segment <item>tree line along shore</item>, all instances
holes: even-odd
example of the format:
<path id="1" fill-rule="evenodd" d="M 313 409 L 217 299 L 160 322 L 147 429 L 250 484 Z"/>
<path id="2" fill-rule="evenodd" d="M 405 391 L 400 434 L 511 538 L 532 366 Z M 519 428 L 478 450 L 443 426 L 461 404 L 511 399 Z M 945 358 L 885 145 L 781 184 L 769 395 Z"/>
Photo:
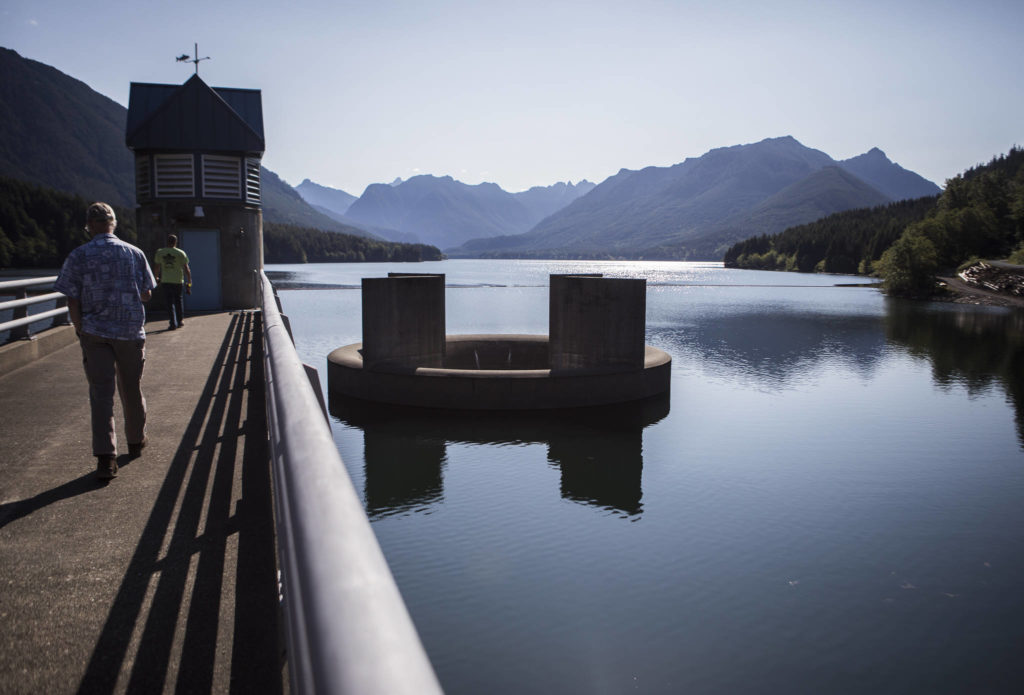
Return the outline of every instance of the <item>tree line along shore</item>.
<path id="1" fill-rule="evenodd" d="M 881 278 L 886 291 L 893 295 L 931 297 L 942 290 L 936 279 L 940 276 L 954 276 L 980 263 L 981 259 L 1003 259 L 1013 264 L 1024 265 L 1024 149 L 1015 146 L 1007 153 L 948 180 L 942 195 L 898 202 L 883 206 L 837 213 L 808 224 L 792 227 L 778 234 L 758 236 L 732 245 L 724 255 L 726 267 L 868 275 Z"/>

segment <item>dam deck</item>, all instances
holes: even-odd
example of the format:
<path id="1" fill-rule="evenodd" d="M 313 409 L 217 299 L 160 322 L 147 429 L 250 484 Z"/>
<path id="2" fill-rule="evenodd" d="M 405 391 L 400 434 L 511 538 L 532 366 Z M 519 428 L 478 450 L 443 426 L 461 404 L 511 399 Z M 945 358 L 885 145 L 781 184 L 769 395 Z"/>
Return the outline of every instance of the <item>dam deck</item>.
<path id="1" fill-rule="evenodd" d="M 134 461 L 126 457 L 120 405 L 115 406 L 120 454 L 118 477 L 107 484 L 96 482 L 90 444 L 88 390 L 77 341 L 0 377 L 0 635 L 0 693 L 195 692 L 277 693 L 287 690 L 279 616 L 259 313 L 243 312 L 190 316 L 182 330 L 167 331 L 165 320 L 150 321 L 143 387 L 148 403 L 148 445 Z"/>

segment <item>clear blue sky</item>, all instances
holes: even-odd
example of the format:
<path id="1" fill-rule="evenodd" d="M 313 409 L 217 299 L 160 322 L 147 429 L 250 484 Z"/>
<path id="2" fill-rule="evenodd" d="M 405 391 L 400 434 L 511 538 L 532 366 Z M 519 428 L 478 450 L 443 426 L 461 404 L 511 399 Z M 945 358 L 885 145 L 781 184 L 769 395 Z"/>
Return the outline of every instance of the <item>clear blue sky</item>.
<path id="1" fill-rule="evenodd" d="M 706 2 L 636 0 L 546 1 L 379 0 L 295 2 L 162 0 L 86 2 L 34 0 L 0 0 L 0 45 L 58 68 L 126 106 L 130 82 L 182 83 L 194 69 L 173 59 L 199 43 L 201 76 L 209 85 L 262 89 L 267 145 L 264 163 L 294 186 L 306 178 L 359 195 L 368 184 L 421 174 L 448 175 L 472 184 L 490 180 L 513 192 L 562 180 L 599 182 L 621 169 L 671 165 L 714 148 L 788 134 L 841 160 L 880 146 L 895 162 L 938 183 L 1024 141 L 1024 1 L 862 1 Z"/>

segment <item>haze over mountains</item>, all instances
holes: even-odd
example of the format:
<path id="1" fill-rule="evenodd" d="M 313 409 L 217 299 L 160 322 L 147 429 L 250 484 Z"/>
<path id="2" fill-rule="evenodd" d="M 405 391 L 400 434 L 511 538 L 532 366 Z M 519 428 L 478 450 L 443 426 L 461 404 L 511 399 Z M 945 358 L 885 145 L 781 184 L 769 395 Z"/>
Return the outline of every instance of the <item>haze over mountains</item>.
<path id="1" fill-rule="evenodd" d="M 528 231 L 541 220 L 594 188 L 595 184 L 584 180 L 576 184 L 562 182 L 546 187 L 535 187 L 521 193 L 508 193 L 492 182 L 470 185 L 454 180 L 451 176 L 440 177 L 422 175 L 394 184 L 373 184 L 347 209 L 346 217 L 359 223 L 395 229 L 415 234 L 421 242 L 436 245 L 442 248 L 457 246 L 472 238 L 518 234 Z"/>
<path id="2" fill-rule="evenodd" d="M 269 221 L 394 240 L 431 243 L 455 255 L 720 259 L 725 248 L 735 241 L 805 223 L 834 212 L 938 193 L 940 187 L 890 161 L 878 147 L 849 160 L 836 160 L 787 136 L 745 145 L 719 148 L 672 166 L 621 171 L 598 185 L 587 181 L 540 186 L 512 194 L 489 182 L 471 186 L 448 177 L 422 176 L 370 186 L 358 197 L 305 180 L 294 189 L 266 168 L 262 169 L 264 217 Z M 134 204 L 134 159 L 123 143 L 127 109 L 56 69 L 0 47 L 0 174 L 129 207 Z"/>

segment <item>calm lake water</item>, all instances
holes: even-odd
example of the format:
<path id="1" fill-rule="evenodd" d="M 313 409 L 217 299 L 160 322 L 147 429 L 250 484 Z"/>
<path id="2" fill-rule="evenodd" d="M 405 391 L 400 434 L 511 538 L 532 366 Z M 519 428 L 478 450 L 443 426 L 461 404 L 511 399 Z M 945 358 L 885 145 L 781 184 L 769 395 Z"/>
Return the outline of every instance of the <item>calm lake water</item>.
<path id="1" fill-rule="evenodd" d="M 647 341 L 673 355 L 672 395 L 644 405 L 574 414 L 458 417 L 421 411 L 359 409 L 346 402 L 331 402 L 333 435 L 438 674 L 447 693 L 1024 693 L 1024 312 L 888 300 L 875 289 L 832 286 L 865 279 L 727 270 L 717 264 L 552 262 L 455 260 L 437 263 L 270 266 L 278 287 L 307 287 L 280 292 L 301 356 L 326 376 L 326 355 L 336 347 L 361 340 L 359 280 L 396 270 L 446 273 L 448 333 L 547 333 L 547 274 L 586 271 L 648 279 Z"/>

